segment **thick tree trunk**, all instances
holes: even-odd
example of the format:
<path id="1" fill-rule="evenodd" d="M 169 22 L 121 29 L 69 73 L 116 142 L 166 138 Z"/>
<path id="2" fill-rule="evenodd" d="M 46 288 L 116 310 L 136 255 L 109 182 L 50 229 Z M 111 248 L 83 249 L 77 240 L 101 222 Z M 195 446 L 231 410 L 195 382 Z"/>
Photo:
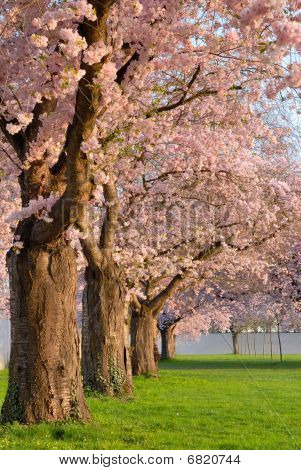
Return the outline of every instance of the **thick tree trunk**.
<path id="1" fill-rule="evenodd" d="M 142 308 L 140 312 L 135 312 L 132 314 L 131 329 L 132 362 L 133 375 L 143 375 L 145 374 L 153 376 L 158 376 L 158 363 L 159 357 L 156 343 L 157 331 L 157 322 L 153 315 L 149 310 L 145 310 Z"/>
<path id="2" fill-rule="evenodd" d="M 239 354 L 239 349 L 238 338 L 238 334 L 236 332 L 232 331 L 231 333 L 232 333 L 233 350 L 233 354 L 235 354 L 235 355 Z"/>
<path id="3" fill-rule="evenodd" d="M 161 359 L 173 359 L 175 356 L 176 340 L 175 342 L 174 326 L 172 326 L 168 328 L 160 331 L 161 335 Z"/>
<path id="4" fill-rule="evenodd" d="M 7 261 L 10 278 L 11 306 L 11 354 L 9 368 L 9 384 L 1 415 L 2 422 L 12 422 L 33 423 L 43 421 L 59 421 L 69 419 L 89 419 L 89 413 L 84 401 L 80 369 L 79 348 L 79 340 L 76 322 L 76 299 L 77 275 L 75 255 L 73 249 L 60 240 L 53 245 L 25 248 L 18 253 L 12 249 L 7 256 Z"/>
<path id="5" fill-rule="evenodd" d="M 83 307 L 82 356 L 84 384 L 93 390 L 109 395 L 117 395 L 130 394 L 132 390 L 132 376 L 129 339 L 128 305 L 125 299 L 125 290 L 119 267 L 110 259 L 104 259 L 101 267 L 97 268 L 88 267 L 86 271 L 87 286 L 84 294 Z"/>

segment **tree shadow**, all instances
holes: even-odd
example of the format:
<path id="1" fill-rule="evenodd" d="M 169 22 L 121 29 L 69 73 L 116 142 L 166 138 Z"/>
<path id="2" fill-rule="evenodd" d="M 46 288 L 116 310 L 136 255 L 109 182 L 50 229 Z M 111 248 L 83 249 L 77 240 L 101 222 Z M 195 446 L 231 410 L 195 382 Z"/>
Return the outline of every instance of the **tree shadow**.
<path id="1" fill-rule="evenodd" d="M 161 360 L 159 366 L 161 370 L 185 370 L 226 369 L 275 369 L 279 370 L 284 369 L 301 369 L 301 358 L 298 357 L 289 359 L 284 358 L 282 364 L 276 355 L 273 359 L 253 358 L 237 356 L 237 357 L 229 355 L 229 357 L 212 359 L 202 358 L 199 356 L 194 359 L 181 357 L 170 360 Z"/>

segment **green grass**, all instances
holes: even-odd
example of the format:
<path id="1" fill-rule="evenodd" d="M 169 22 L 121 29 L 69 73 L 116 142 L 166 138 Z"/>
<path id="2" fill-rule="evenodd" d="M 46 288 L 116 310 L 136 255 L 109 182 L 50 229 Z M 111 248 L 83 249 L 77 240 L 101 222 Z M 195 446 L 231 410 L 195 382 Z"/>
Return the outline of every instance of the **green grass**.
<path id="1" fill-rule="evenodd" d="M 301 449 L 301 356 L 286 356 L 283 363 L 251 357 L 224 355 L 222 356 L 179 356 L 174 360 L 161 363 L 160 379 L 155 379 L 140 377 L 135 379 L 134 398 L 122 400 L 103 397 L 87 399 L 93 419 L 90 424 L 69 423 L 65 424 L 43 424 L 32 426 L 24 426 L 16 424 L 0 427 L 0 449 Z M 3 400 L 7 381 L 7 371 L 0 372 L 0 403 Z"/>

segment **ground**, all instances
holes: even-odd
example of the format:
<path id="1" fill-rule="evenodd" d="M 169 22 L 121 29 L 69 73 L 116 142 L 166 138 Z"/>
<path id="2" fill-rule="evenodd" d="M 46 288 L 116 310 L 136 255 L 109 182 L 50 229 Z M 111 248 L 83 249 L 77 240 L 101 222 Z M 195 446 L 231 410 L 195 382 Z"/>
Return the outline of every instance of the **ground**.
<path id="1" fill-rule="evenodd" d="M 140 377 L 135 379 L 135 389 L 133 398 L 125 400 L 106 398 L 87 398 L 93 419 L 90 424 L 65 423 L 24 426 L 16 424 L 0 427 L 0 449 L 203 449 L 301 449 L 301 356 L 285 356 L 282 365 L 275 358 L 272 360 L 255 357 L 225 355 L 221 356 L 179 356 L 173 361 L 163 361 L 160 365 L 160 379 Z M 7 371 L 0 372 L 0 402 L 2 403 L 7 382 Z"/>

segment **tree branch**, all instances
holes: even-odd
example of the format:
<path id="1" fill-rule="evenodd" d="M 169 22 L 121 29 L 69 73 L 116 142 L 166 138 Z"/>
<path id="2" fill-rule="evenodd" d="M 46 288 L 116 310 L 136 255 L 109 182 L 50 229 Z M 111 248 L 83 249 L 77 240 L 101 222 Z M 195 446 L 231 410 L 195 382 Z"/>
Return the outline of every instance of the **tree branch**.
<path id="1" fill-rule="evenodd" d="M 29 144 L 36 140 L 39 130 L 42 125 L 41 116 L 44 114 L 50 114 L 56 110 L 57 103 L 57 99 L 48 99 L 43 97 L 41 102 L 36 104 L 33 111 L 33 119 L 26 129 L 24 135 L 25 136 L 26 150 L 27 152 L 29 149 Z"/>
<path id="2" fill-rule="evenodd" d="M 181 274 L 177 274 L 162 291 L 153 298 L 148 304 L 148 306 L 153 313 L 155 314 L 161 310 L 164 304 L 172 295 L 183 281 L 189 272 L 189 268 L 186 267 L 181 269 Z M 204 261 L 212 257 L 222 251 L 222 243 L 219 241 L 200 251 L 193 259 L 193 262 L 200 261 Z"/>
<path id="3" fill-rule="evenodd" d="M 90 197 L 92 186 L 89 175 L 89 168 L 87 156 L 81 151 L 81 145 L 84 140 L 88 139 L 94 129 L 101 97 L 101 88 L 94 82 L 106 60 L 105 56 L 100 63 L 89 65 L 82 61 L 81 69 L 85 70 L 85 76 L 80 80 L 76 97 L 74 117 L 67 130 L 65 144 L 63 150 L 66 155 L 67 186 L 63 195 L 53 207 L 50 216 L 54 221 L 47 224 L 43 220 L 36 223 L 32 233 L 32 241 L 39 243 L 48 242 L 59 236 L 70 224 L 75 223 L 86 217 L 85 210 Z M 79 26 L 79 32 L 86 40 L 88 47 L 102 39 L 106 40 L 106 22 L 110 8 L 117 0 L 90 0 L 91 5 L 95 8 L 97 15 L 97 20 L 93 22 L 86 20 Z"/>
<path id="4" fill-rule="evenodd" d="M 18 133 L 13 135 L 8 132 L 7 127 L 9 123 L 2 115 L 0 118 L 0 128 L 3 134 L 7 141 L 12 147 L 15 151 L 20 161 L 22 162 L 24 158 L 23 156 L 25 153 L 25 139 L 24 134 L 22 131 Z"/>

